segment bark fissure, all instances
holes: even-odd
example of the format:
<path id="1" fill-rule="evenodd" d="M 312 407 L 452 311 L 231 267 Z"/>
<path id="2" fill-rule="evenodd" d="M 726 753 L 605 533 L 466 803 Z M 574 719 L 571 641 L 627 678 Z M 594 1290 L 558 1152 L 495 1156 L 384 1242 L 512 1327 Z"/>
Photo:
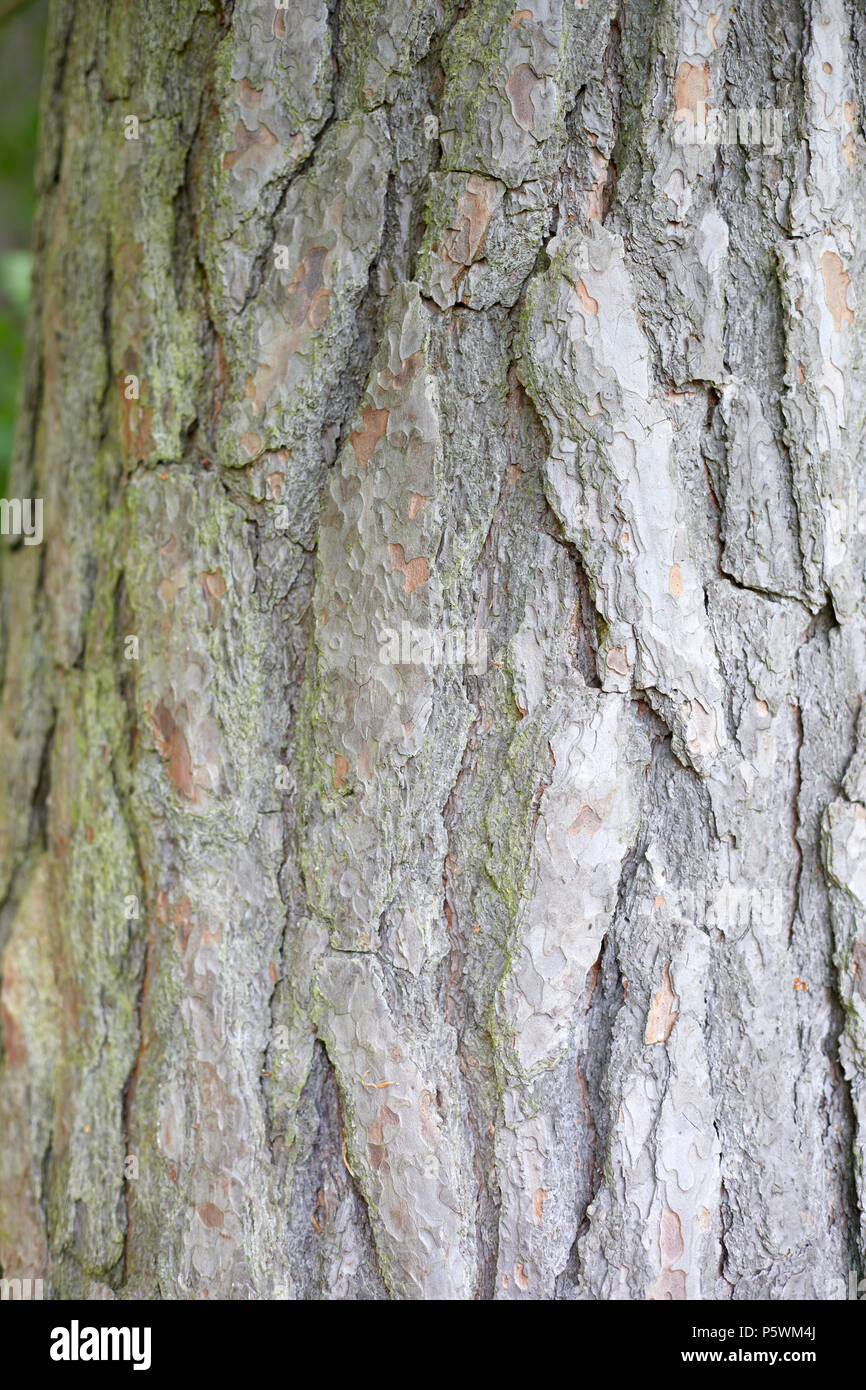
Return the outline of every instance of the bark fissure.
<path id="1" fill-rule="evenodd" d="M 34 288 L 11 494 L 45 497 L 44 544 L 4 548 L 0 745 L 0 1122 L 16 1139 L 0 1157 L 0 1267 L 47 1279 L 53 1297 L 384 1299 L 824 1298 L 863 1265 L 866 1099 L 863 685 L 866 678 L 861 396 L 863 233 L 856 195 L 866 162 L 864 28 L 842 0 L 790 4 L 769 21 L 757 0 L 730 14 L 700 0 L 515 6 L 366 0 L 238 0 L 217 13 L 54 2 L 46 68 Z M 785 139 L 683 140 L 698 113 L 770 106 L 786 118 Z"/>

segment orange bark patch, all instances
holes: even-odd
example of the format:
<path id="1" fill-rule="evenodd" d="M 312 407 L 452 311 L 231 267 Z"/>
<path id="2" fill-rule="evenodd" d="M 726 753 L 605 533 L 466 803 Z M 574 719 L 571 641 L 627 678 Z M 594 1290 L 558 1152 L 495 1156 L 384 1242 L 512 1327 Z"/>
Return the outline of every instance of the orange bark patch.
<path id="1" fill-rule="evenodd" d="M 330 291 L 325 282 L 325 265 L 328 254 L 327 248 L 316 246 L 309 251 L 295 271 L 286 291 L 293 302 L 290 308 L 290 321 L 294 328 L 305 322 L 314 330 L 321 326 L 327 315 Z"/>
<path id="2" fill-rule="evenodd" d="M 383 1144 L 387 1142 L 384 1131 L 386 1127 L 398 1128 L 401 1124 L 398 1115 L 385 1103 L 380 1106 L 375 1118 L 368 1131 L 368 1139 L 375 1144 Z"/>
<path id="3" fill-rule="evenodd" d="M 339 754 L 335 756 L 332 777 L 333 786 L 335 791 L 341 791 L 348 774 L 348 763 L 346 759 L 343 755 Z"/>
<path id="4" fill-rule="evenodd" d="M 665 970 L 662 985 L 653 997 L 648 1016 L 645 1035 L 645 1043 L 652 1044 L 666 1042 L 678 1017 L 678 1012 L 673 1009 L 675 996 L 670 983 L 669 965 Z"/>
<path id="5" fill-rule="evenodd" d="M 530 131 L 533 126 L 535 113 L 532 98 L 533 89 L 541 82 L 529 65 L 524 63 L 513 69 L 506 81 L 505 88 L 516 124 L 525 131 Z"/>
<path id="6" fill-rule="evenodd" d="M 668 585 L 669 593 L 678 599 L 682 594 L 682 583 L 681 570 L 679 564 L 675 564 L 670 567 L 669 574 Z"/>
<path id="7" fill-rule="evenodd" d="M 847 294 L 850 278 L 840 258 L 836 253 L 827 251 L 822 255 L 821 262 L 827 306 L 833 318 L 835 331 L 840 332 L 843 323 L 850 323 L 854 321 L 854 315 L 847 303 Z"/>
<path id="8" fill-rule="evenodd" d="M 261 451 L 262 443 L 261 437 L 252 432 L 246 432 L 239 437 L 238 442 L 250 458 L 254 457 Z"/>
<path id="9" fill-rule="evenodd" d="M 414 379 L 421 365 L 422 358 L 420 353 L 415 353 L 402 360 L 400 371 L 391 377 L 391 386 L 395 389 L 401 389 Z"/>
<path id="10" fill-rule="evenodd" d="M 625 650 L 620 647 L 612 647 L 607 654 L 606 661 L 608 668 L 622 675 L 627 675 L 629 671 Z"/>
<path id="11" fill-rule="evenodd" d="M 226 593 L 226 584 L 221 571 L 203 572 L 198 576 L 207 605 L 210 624 L 215 624 L 221 612 L 220 598 Z"/>
<path id="12" fill-rule="evenodd" d="M 226 587 L 224 578 L 220 570 L 213 572 L 204 572 L 199 576 L 209 593 L 218 597 L 225 593 Z"/>
<path id="13" fill-rule="evenodd" d="M 184 946 L 191 930 L 192 924 L 191 918 L 192 908 L 190 900 L 186 895 L 182 895 L 171 908 L 172 920 L 174 925 L 181 935 Z"/>
<path id="14" fill-rule="evenodd" d="M 675 116 L 680 116 L 689 113 L 696 116 L 699 102 L 705 103 L 709 92 L 709 63 L 699 67 L 683 61 L 678 68 L 674 79 L 673 93 Z"/>
<path id="15" fill-rule="evenodd" d="M 24 1033 L 17 1019 L 10 1011 L 5 1002 L 0 1007 L 0 1017 L 2 1017 L 4 1041 L 4 1050 L 6 1063 L 11 1068 L 23 1067 L 28 1059 L 28 1053 Z M 7 987 L 11 987 L 11 980 Z"/>
<path id="16" fill-rule="evenodd" d="M 169 710 L 160 702 L 153 714 L 149 716 L 155 744 L 158 752 L 166 763 L 169 779 L 181 794 L 188 800 L 196 801 L 196 791 L 193 780 L 190 754 L 186 736 Z"/>
<path id="17" fill-rule="evenodd" d="M 533 1221 L 536 1226 L 541 1226 L 543 1218 L 543 1208 L 545 1199 L 547 1194 L 544 1189 L 539 1187 L 535 1192 L 533 1196 Z"/>
<path id="18" fill-rule="evenodd" d="M 458 202 L 453 222 L 442 237 L 441 255 L 460 268 L 470 265 L 481 253 L 497 194 L 497 183 L 473 174 L 468 178 L 466 187 Z"/>
<path id="19" fill-rule="evenodd" d="M 262 91 L 251 86 L 247 79 L 243 78 L 239 84 L 238 88 L 237 97 L 239 104 L 246 109 L 257 109 L 261 103 Z"/>
<path id="20" fill-rule="evenodd" d="M 184 926 L 189 926 L 190 918 L 192 915 L 192 905 L 185 893 L 172 905 L 171 912 L 171 920 L 175 923 L 175 927 Z"/>
<path id="21" fill-rule="evenodd" d="M 531 19 L 534 17 L 532 11 L 525 9 L 517 11 L 510 22 L 510 27 L 513 28 L 517 27 L 523 19 Z"/>
<path id="22" fill-rule="evenodd" d="M 587 833 L 591 838 L 598 830 L 602 823 L 601 819 L 595 811 L 589 806 L 585 805 L 569 828 L 569 834 Z"/>
<path id="23" fill-rule="evenodd" d="M 659 1250 L 662 1268 L 658 1278 L 648 1291 L 648 1298 L 679 1300 L 685 1298 L 686 1290 L 685 1271 L 675 1267 L 682 1258 L 684 1253 L 681 1224 L 678 1215 L 667 1207 L 661 1216 L 659 1238 Z"/>
<path id="24" fill-rule="evenodd" d="M 385 436 L 390 412 L 386 409 L 376 409 L 366 405 L 361 411 L 361 427 L 352 433 L 349 441 L 353 448 L 358 466 L 365 467 L 369 461 L 379 441 Z"/>
<path id="25" fill-rule="evenodd" d="M 151 430 L 153 415 L 152 407 L 144 407 L 140 400 L 128 400 L 123 392 L 121 396 L 122 416 L 121 424 L 125 457 L 131 460 L 147 458 L 153 448 L 153 442 Z M 142 377 L 139 390 L 143 391 L 145 383 Z"/>
<path id="26" fill-rule="evenodd" d="M 596 316 L 598 312 L 598 301 L 589 294 L 582 280 L 578 279 L 576 286 L 576 290 L 582 309 L 591 316 Z"/>
<path id="27" fill-rule="evenodd" d="M 390 563 L 392 572 L 401 571 L 404 576 L 403 588 L 405 593 L 410 594 L 417 588 L 426 583 L 428 576 L 428 569 L 426 560 L 422 557 L 406 561 L 402 545 L 396 544 L 388 544 L 388 550 Z"/>
<path id="28" fill-rule="evenodd" d="M 205 1203 L 197 1208 L 198 1214 L 205 1226 L 212 1228 L 218 1229 L 222 1227 L 224 1222 L 224 1215 L 216 1205 L 212 1203 Z"/>
<path id="29" fill-rule="evenodd" d="M 408 513 L 410 519 L 415 519 L 427 500 L 426 496 L 416 493 L 412 493 L 410 500 Z"/>
<path id="30" fill-rule="evenodd" d="M 263 169 L 268 162 L 267 158 L 263 156 L 262 152 L 271 148 L 277 144 L 277 137 L 262 123 L 253 131 L 249 131 L 242 121 L 239 121 L 234 132 L 234 140 L 235 148 L 224 155 L 221 166 L 225 169 L 231 169 L 247 155 L 246 164 Z"/>

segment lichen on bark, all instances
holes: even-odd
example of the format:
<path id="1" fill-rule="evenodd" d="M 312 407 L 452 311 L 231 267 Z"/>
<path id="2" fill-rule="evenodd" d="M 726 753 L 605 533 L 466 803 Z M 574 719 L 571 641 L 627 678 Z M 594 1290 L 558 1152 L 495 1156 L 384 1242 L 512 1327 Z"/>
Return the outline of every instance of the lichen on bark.
<path id="1" fill-rule="evenodd" d="M 129 7 L 116 0 L 54 0 L 46 55 L 33 304 L 11 492 L 45 499 L 45 545 L 3 549 L 0 733 L 0 1121 L 0 1268 L 61 1298 L 742 1299 L 838 1295 L 864 1247 L 864 772 L 863 286 L 866 30 L 850 0 L 748 0 L 725 12 L 708 0 L 538 0 L 524 9 L 500 0 L 344 0 Z M 733 116 L 734 140 L 689 141 L 702 104 Z"/>

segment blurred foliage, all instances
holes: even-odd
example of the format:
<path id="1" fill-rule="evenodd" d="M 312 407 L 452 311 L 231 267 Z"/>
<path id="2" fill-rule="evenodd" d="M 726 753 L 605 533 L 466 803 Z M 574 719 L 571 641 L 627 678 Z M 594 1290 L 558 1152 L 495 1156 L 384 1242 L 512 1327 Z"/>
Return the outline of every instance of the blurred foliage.
<path id="1" fill-rule="evenodd" d="M 28 3 L 0 4 L 0 494 L 5 494 L 14 427 L 23 335 L 30 281 L 30 235 L 34 209 L 33 182 L 41 70 L 48 5 L 47 0 L 32 0 Z"/>

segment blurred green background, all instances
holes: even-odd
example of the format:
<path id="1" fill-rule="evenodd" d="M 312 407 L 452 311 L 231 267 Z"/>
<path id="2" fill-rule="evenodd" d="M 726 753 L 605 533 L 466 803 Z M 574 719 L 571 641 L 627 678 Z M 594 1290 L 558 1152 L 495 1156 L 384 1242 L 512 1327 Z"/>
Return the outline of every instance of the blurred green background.
<path id="1" fill-rule="evenodd" d="M 25 316 L 29 292 L 31 260 L 30 243 L 34 207 L 33 184 L 41 67 L 49 0 L 0 0 L 0 495 L 5 495 L 14 427 Z"/>

